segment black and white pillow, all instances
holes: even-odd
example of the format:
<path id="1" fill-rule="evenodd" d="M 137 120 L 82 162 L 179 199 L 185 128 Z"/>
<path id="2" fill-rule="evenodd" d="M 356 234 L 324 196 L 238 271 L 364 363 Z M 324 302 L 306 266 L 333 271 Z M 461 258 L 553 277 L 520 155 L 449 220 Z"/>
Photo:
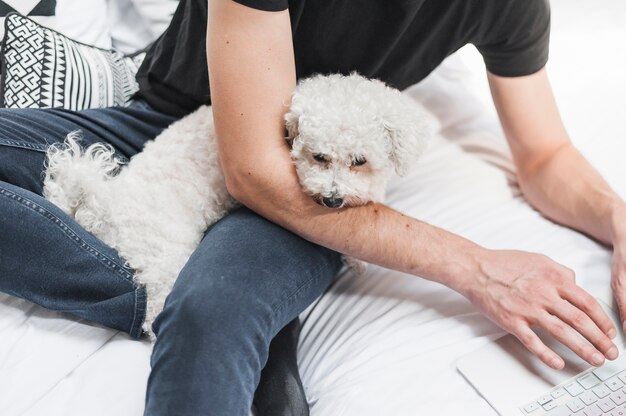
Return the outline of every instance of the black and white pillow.
<path id="1" fill-rule="evenodd" d="M 17 12 L 25 15 L 40 16 L 51 16 L 55 14 L 56 0 L 0 0 L 0 16 L 5 16 L 12 12 Z"/>
<path id="2" fill-rule="evenodd" d="M 0 106 L 8 108 L 64 108 L 74 110 L 125 105 L 138 88 L 135 75 L 145 54 L 126 56 L 116 51 L 106 50 L 86 45 L 72 40 L 57 32 L 42 26 L 28 18 L 12 12 L 5 19 L 5 36 L 2 45 L 0 92 Z"/>
<path id="3" fill-rule="evenodd" d="M 45 16 L 47 17 L 55 15 L 57 0 L 0 0 L 0 23 L 2 27 L 0 27 L 0 39 L 3 37 L 4 19 L 8 14 L 16 12 L 25 16 Z"/>

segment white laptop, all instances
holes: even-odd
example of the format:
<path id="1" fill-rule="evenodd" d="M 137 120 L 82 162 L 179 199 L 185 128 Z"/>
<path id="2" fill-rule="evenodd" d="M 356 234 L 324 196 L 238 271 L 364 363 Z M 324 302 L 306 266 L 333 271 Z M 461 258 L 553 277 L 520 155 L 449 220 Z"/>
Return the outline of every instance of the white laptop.
<path id="1" fill-rule="evenodd" d="M 552 370 L 526 350 L 514 336 L 508 335 L 457 360 L 457 368 L 464 376 L 501 416 L 602 416 L 626 416 L 626 353 L 624 349 L 626 339 L 620 330 L 621 326 L 617 312 L 598 299 L 603 308 L 613 320 L 618 333 L 614 341 L 620 351 L 619 357 L 613 361 L 607 361 L 601 368 L 592 367 L 562 345 L 544 333 L 538 332 L 541 339 L 558 354 L 564 358 L 566 364 L 564 369 L 560 371 Z"/>

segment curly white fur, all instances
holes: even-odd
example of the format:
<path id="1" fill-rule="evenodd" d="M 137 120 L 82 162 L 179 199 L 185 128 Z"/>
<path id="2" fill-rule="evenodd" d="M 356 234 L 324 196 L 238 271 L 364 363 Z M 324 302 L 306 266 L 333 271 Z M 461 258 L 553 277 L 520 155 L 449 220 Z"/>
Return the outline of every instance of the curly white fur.
<path id="1" fill-rule="evenodd" d="M 80 224 L 109 246 L 113 247 L 135 272 L 135 282 L 146 287 L 148 303 L 143 329 L 152 336 L 151 324 L 160 311 L 180 271 L 198 244 L 207 228 L 239 204 L 228 194 L 219 160 L 211 107 L 204 106 L 173 124 L 152 141 L 125 166 L 120 163 L 110 146 L 97 143 L 84 150 L 78 145 L 78 133 L 69 134 L 64 145 L 48 149 L 44 196 L 74 218 Z M 285 117 L 292 157 L 303 189 L 321 204 L 327 197 L 343 201 L 340 206 L 352 206 L 383 200 L 386 184 L 394 168 L 398 174 L 404 174 L 424 150 L 434 126 L 433 119 L 414 101 L 377 80 L 368 80 L 355 73 L 349 76 L 337 75 L 317 76 L 301 81 L 293 94 L 291 106 Z M 360 260 L 344 258 L 348 265 L 359 272 L 367 266 Z M 360 166 L 352 165 L 356 159 L 367 162 Z"/>

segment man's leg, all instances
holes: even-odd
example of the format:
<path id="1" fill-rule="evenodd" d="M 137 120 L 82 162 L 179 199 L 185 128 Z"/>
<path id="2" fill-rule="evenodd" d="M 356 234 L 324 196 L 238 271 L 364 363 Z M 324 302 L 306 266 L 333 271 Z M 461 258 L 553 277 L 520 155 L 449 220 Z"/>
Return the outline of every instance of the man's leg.
<path id="1" fill-rule="evenodd" d="M 130 108 L 91 110 L 77 113 L 60 110 L 0 110 L 0 291 L 30 300 L 50 309 L 61 310 L 129 333 L 134 337 L 140 336 L 145 306 L 145 291 L 132 285 L 132 271 L 125 268 L 116 252 L 88 233 L 73 220 L 41 196 L 45 151 L 49 145 L 63 141 L 68 132 L 82 130 L 84 146 L 100 141 L 111 144 L 122 157 L 129 158 L 141 149 L 145 141 L 153 138 L 175 119 L 153 111 L 140 102 Z M 266 402 L 283 403 L 286 409 L 302 409 L 305 402 L 302 393 L 288 395 L 274 388 L 275 397 L 260 396 Z M 298 385 L 294 349 L 284 350 L 276 343 L 274 362 L 286 361 L 290 363 L 290 380 Z M 171 394 L 161 399 L 175 402 L 187 396 L 185 386 L 192 382 L 182 371 L 173 381 L 178 387 L 182 396 Z M 314 296 L 295 308 L 299 311 L 323 291 L 328 282 L 324 280 L 335 275 L 320 269 L 325 277 L 313 285 Z M 285 371 L 264 371 L 264 380 L 273 385 L 282 381 Z M 171 375 L 167 372 L 160 372 L 151 378 L 155 387 L 162 383 L 162 379 Z M 186 328 L 185 313 L 178 313 L 170 322 L 180 318 Z M 312 274 L 304 271 L 295 281 L 301 281 Z M 171 358 L 174 363 L 186 359 L 175 354 Z M 264 362 L 265 348 L 255 361 Z M 232 391 L 229 400 L 236 400 L 237 391 Z M 311 259 L 303 259 L 301 266 L 305 268 Z M 160 362 L 169 360 L 159 352 Z M 160 340 L 165 344 L 167 336 L 161 335 Z M 306 256 L 308 250 L 300 251 L 295 252 Z M 285 335 L 294 337 L 287 327 Z M 324 256 L 335 255 L 323 250 Z M 247 401 L 250 395 L 245 394 L 242 399 Z M 174 331 L 169 331 L 174 337 L 179 335 Z M 196 333 L 189 342 L 193 345 Z M 252 381 L 246 388 L 255 387 Z"/>
<path id="2" fill-rule="evenodd" d="M 257 416 L 306 416 L 310 415 L 308 403 L 300 375 L 297 360 L 297 347 L 302 324 L 297 317 L 287 325 L 273 338 L 269 348 L 268 359 L 262 371 L 260 380 L 254 395 L 253 406 L 256 411 Z"/>
<path id="3" fill-rule="evenodd" d="M 132 279 L 132 271 L 126 268 L 116 252 L 89 233 L 63 212 L 41 196 L 45 151 L 51 144 L 61 142 L 70 131 L 82 130 L 84 145 L 99 142 L 112 144 L 120 156 L 128 158 L 141 149 L 144 142 L 154 137 L 175 119 L 156 112 L 139 103 L 130 108 L 91 110 L 77 113 L 59 110 L 0 110 L 0 291 L 24 298 L 47 308 L 68 312 L 80 317 L 127 332 L 134 337 L 140 336 L 145 312 L 145 290 L 134 286 Z"/>
<path id="4" fill-rule="evenodd" d="M 152 325 L 157 337 L 151 362 L 152 370 L 148 384 L 145 414 L 149 416 L 166 415 L 248 416 L 251 407 L 254 391 L 266 360 L 271 339 L 289 322 L 295 318 L 328 287 L 341 267 L 340 254 L 311 243 L 259 216 L 246 208 L 240 208 L 224 218 L 210 228 L 180 274 L 162 312 Z"/>

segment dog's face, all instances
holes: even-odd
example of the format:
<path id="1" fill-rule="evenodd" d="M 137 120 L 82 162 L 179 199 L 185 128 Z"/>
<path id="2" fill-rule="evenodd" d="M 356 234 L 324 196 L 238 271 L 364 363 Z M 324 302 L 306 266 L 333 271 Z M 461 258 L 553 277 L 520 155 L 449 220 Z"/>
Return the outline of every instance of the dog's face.
<path id="1" fill-rule="evenodd" d="M 362 119 L 353 124 L 349 121 L 345 123 L 338 122 L 329 124 L 327 119 L 303 117 L 298 132 L 291 143 L 291 153 L 300 182 L 306 192 L 319 203 L 331 208 L 361 205 L 371 201 L 382 201 L 386 182 L 394 168 L 389 158 L 389 145 L 384 133 L 376 122 L 364 124 Z"/>
<path id="2" fill-rule="evenodd" d="M 362 205 L 370 201 L 383 201 L 386 184 L 394 169 L 400 174 L 404 174 L 421 153 L 431 133 L 432 125 L 422 109 L 415 102 L 379 81 L 373 80 L 354 74 L 349 76 L 338 75 L 318 76 L 301 81 L 294 94 L 289 112 L 285 116 L 287 132 L 287 139 L 291 146 L 291 153 L 301 185 L 317 202 L 331 208 Z"/>

